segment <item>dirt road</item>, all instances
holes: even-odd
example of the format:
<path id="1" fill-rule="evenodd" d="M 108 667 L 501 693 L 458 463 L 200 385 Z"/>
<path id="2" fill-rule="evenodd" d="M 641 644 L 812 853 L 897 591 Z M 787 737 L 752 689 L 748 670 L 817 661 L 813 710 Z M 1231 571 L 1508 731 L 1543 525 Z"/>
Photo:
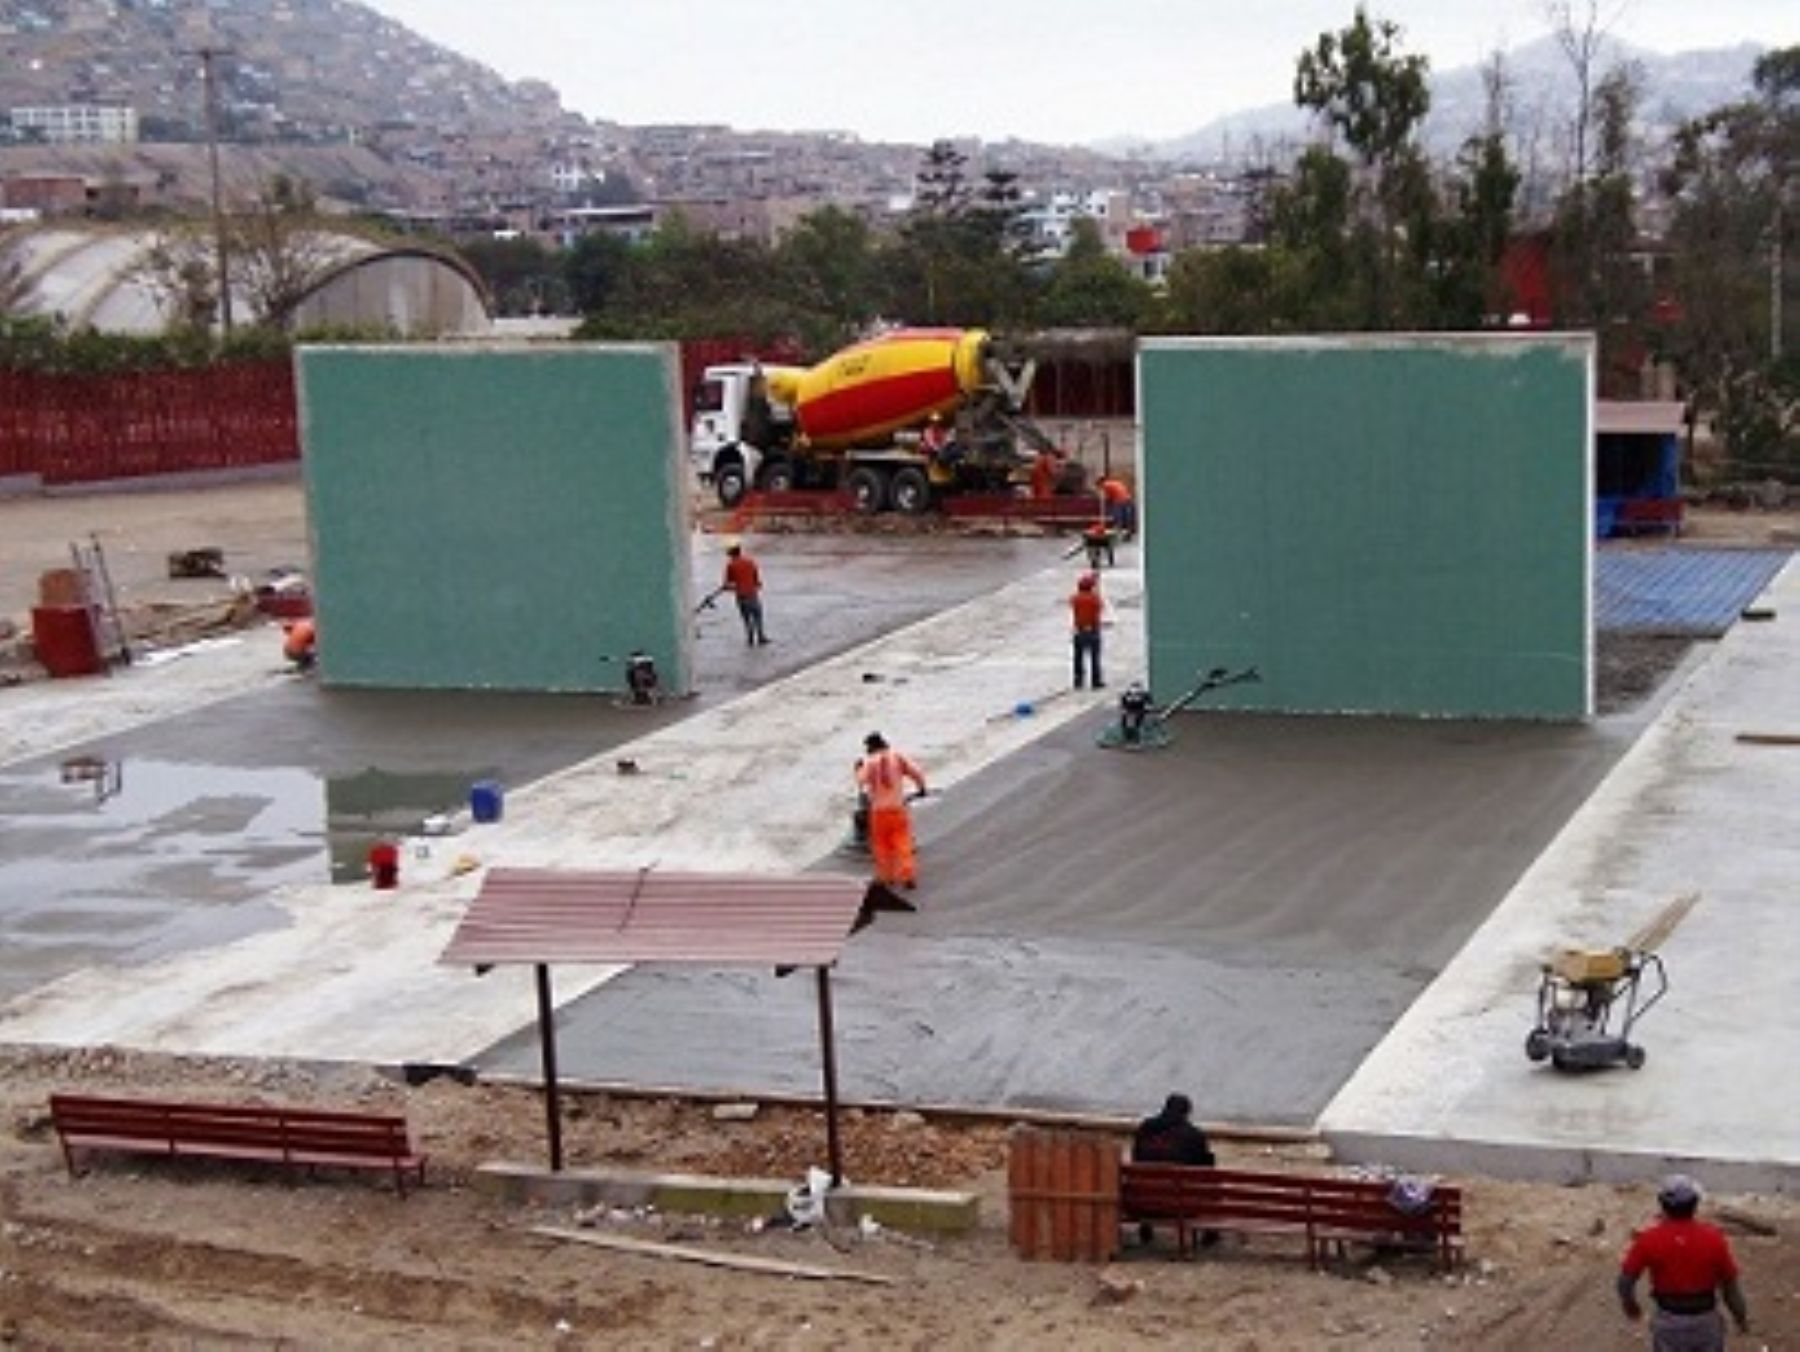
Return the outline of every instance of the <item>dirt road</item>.
<path id="1" fill-rule="evenodd" d="M 167 556 L 171 551 L 211 546 L 223 549 L 228 572 L 255 579 L 276 566 L 306 566 L 309 556 L 303 487 L 296 477 L 212 487 L 0 498 L 0 616 L 19 618 L 36 601 L 38 577 L 44 570 L 69 566 L 69 543 L 99 538 L 123 605 L 200 601 L 228 594 L 227 584 L 213 580 L 171 581 L 167 575 Z"/>

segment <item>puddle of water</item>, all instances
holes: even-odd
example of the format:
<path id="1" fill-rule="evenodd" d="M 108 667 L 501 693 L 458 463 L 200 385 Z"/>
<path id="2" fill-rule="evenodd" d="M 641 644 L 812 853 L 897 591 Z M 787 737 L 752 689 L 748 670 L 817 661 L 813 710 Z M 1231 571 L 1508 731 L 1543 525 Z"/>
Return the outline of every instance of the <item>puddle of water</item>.
<path id="1" fill-rule="evenodd" d="M 396 773 L 370 769 L 352 775 L 327 777 L 296 767 L 236 767 L 133 758 L 117 762 L 84 755 L 30 771 L 0 775 L 0 815 L 8 824 L 0 849 L 0 917 L 38 925 L 61 905 L 75 912 L 128 908 L 149 898 L 167 897 L 188 902 L 237 902 L 295 882 L 362 882 L 369 848 L 380 839 L 419 832 L 424 818 L 465 807 L 472 783 L 495 775 L 490 767 L 454 772 Z"/>
<path id="2" fill-rule="evenodd" d="M 467 807 L 471 786 L 479 780 L 495 778 L 493 770 L 447 773 L 396 773 L 370 769 L 353 776 L 338 777 L 326 781 L 326 830 L 332 882 L 341 884 L 365 881 L 368 850 L 378 841 L 400 835 L 417 835 L 425 818 Z"/>

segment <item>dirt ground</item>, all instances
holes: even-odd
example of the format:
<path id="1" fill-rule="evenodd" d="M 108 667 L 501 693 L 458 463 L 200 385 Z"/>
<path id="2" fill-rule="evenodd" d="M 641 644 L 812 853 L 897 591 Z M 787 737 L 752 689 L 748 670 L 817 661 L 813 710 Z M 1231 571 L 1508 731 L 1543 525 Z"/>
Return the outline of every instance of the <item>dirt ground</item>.
<path id="1" fill-rule="evenodd" d="M 24 1348 L 289 1346 L 455 1348 L 600 1345 L 657 1348 L 996 1348 L 1201 1346 L 1237 1349 L 1622 1349 L 1642 1345 L 1611 1301 L 1611 1274 L 1630 1230 L 1648 1216 L 1649 1190 L 1509 1184 L 1466 1178 L 1470 1260 L 1459 1275 L 1439 1276 L 1415 1258 L 1353 1257 L 1341 1271 L 1311 1273 L 1290 1242 L 1232 1240 L 1188 1263 L 1165 1251 L 1132 1250 L 1109 1268 L 1018 1261 L 1006 1247 L 1004 1190 L 1005 1124 L 958 1125 L 865 1113 L 846 1123 L 846 1172 L 856 1181 L 974 1188 L 983 1198 L 983 1223 L 973 1236 L 924 1242 L 904 1235 L 783 1230 L 619 1211 L 593 1214 L 508 1207 L 468 1188 L 470 1169 L 485 1159 L 542 1159 L 541 1101 L 527 1090 L 437 1080 L 411 1089 L 361 1070 L 177 1060 L 100 1049 L 72 1052 L 0 1051 L 0 1344 Z M 295 1181 L 262 1167 L 100 1156 L 81 1178 L 66 1177 L 45 1104 L 56 1088 L 405 1111 L 431 1159 L 428 1187 L 399 1202 L 378 1175 L 327 1174 Z M 579 1096 L 566 1105 L 571 1162 L 798 1178 L 823 1152 L 816 1114 L 767 1107 L 750 1123 L 717 1123 L 705 1105 Z M 1800 1347 L 1800 1199 L 1710 1198 L 1709 1212 L 1732 1232 L 1752 1307 L 1755 1347 Z M 604 1251 L 530 1234 L 544 1223 L 879 1274 L 892 1285 L 802 1281 Z M 1225 1144 L 1223 1161 L 1247 1167 L 1326 1169 L 1315 1148 Z"/>

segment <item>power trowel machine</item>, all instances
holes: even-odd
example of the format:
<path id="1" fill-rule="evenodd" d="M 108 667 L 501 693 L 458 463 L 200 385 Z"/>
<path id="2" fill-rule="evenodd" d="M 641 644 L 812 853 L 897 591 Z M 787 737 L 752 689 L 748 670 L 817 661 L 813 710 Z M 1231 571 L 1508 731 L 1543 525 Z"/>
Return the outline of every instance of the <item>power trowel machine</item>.
<path id="1" fill-rule="evenodd" d="M 1261 678 L 1255 666 L 1233 673 L 1222 667 L 1215 667 L 1201 676 L 1193 687 L 1167 706 L 1157 708 L 1148 689 L 1140 682 L 1132 682 L 1120 696 L 1118 718 L 1101 730 L 1096 739 L 1099 746 L 1110 749 L 1149 750 L 1167 746 L 1174 738 L 1167 721 L 1208 692 L 1239 683 L 1259 682 Z"/>
<path id="2" fill-rule="evenodd" d="M 1666 972 L 1659 955 L 1626 946 L 1608 950 L 1564 949 L 1543 965 L 1537 999 L 1537 1022 L 1525 1041 L 1526 1056 L 1535 1063 L 1549 1060 L 1556 1069 L 1568 1071 L 1600 1069 L 1620 1065 L 1636 1070 L 1645 1063 L 1645 1048 L 1629 1040 L 1635 1024 L 1668 991 Z"/>
<path id="3" fill-rule="evenodd" d="M 1646 1049 L 1630 1040 L 1635 1025 L 1668 991 L 1667 975 L 1658 951 L 1701 898 L 1697 891 L 1676 897 L 1635 934 L 1616 947 L 1597 949 L 1563 948 L 1542 965 L 1538 994 L 1536 1023 L 1526 1039 L 1525 1053 L 1532 1062 L 1549 1061 L 1557 1070 L 1582 1071 L 1622 1065 L 1635 1070 L 1645 1064 Z"/>

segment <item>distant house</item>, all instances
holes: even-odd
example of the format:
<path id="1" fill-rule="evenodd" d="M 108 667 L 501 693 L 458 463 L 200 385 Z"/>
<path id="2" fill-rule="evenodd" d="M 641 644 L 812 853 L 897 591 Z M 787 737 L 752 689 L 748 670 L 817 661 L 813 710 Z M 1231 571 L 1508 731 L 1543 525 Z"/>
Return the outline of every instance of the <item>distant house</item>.
<path id="1" fill-rule="evenodd" d="M 139 140 L 139 117 L 135 107 L 91 104 L 16 106 L 10 109 L 10 121 L 15 131 L 25 137 L 53 144 L 133 144 Z"/>

